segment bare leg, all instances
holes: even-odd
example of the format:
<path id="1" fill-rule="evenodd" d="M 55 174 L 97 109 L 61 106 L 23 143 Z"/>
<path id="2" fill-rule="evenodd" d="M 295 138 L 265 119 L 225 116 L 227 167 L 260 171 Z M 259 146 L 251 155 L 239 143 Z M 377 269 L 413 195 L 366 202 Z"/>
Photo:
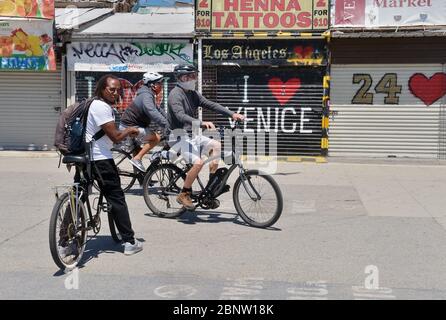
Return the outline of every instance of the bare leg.
<path id="1" fill-rule="evenodd" d="M 160 142 L 160 135 L 156 133 L 154 133 L 147 136 L 146 136 L 144 140 L 147 141 L 144 145 L 136 155 L 134 155 L 134 159 L 137 160 L 142 160 L 143 156 L 146 154 Z"/>
<path id="2" fill-rule="evenodd" d="M 209 157 L 211 157 L 214 155 L 219 155 L 221 152 L 221 145 L 219 142 L 215 141 L 213 142 L 212 143 L 211 148 L 209 152 Z M 209 169 L 210 173 L 215 173 L 218 168 L 219 163 L 220 159 L 218 158 L 216 159 L 211 161 L 209 165 Z"/>
<path id="3" fill-rule="evenodd" d="M 197 177 L 203 166 L 203 161 L 200 159 L 196 161 L 193 166 L 188 172 L 184 183 L 184 188 L 189 189 L 187 188 L 191 188 L 193 183 Z"/>

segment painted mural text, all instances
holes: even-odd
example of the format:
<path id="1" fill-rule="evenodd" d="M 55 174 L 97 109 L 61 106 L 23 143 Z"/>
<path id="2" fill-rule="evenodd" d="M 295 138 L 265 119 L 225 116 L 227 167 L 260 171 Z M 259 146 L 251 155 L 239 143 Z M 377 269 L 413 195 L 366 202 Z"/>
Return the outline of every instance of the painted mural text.
<path id="1" fill-rule="evenodd" d="M 136 57 L 149 56 L 170 56 L 173 61 L 177 57 L 188 62 L 191 58 L 186 54 L 182 52 L 186 45 L 181 43 L 177 44 L 167 43 L 155 43 L 151 44 L 143 43 L 116 44 L 112 43 L 79 43 L 72 46 L 74 56 L 80 59 L 84 56 L 91 58 L 104 58 L 113 57 L 118 58 L 121 63 L 130 62 Z"/>
<path id="2" fill-rule="evenodd" d="M 409 77 L 409 80 L 407 86 L 411 94 L 423 102 L 427 107 L 438 101 L 446 95 L 446 73 L 439 72 L 429 77 L 421 73 L 415 73 Z M 396 73 L 385 73 L 374 88 L 375 94 L 385 94 L 384 100 L 384 104 L 395 105 L 399 105 L 400 97 L 403 91 L 403 86 L 398 83 L 398 77 Z M 356 93 L 350 103 L 354 104 L 374 105 L 374 95 L 371 91 L 373 84 L 373 79 L 371 74 L 363 73 L 353 74 L 352 84 L 361 84 Z"/>

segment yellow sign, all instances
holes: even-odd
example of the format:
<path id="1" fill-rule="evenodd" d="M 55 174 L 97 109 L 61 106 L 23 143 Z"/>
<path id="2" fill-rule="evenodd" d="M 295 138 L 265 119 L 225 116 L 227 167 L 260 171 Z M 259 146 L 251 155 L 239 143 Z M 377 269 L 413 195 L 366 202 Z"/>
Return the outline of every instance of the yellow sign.
<path id="1" fill-rule="evenodd" d="M 327 30 L 329 27 L 329 0 L 211 0 L 196 0 L 196 31 L 265 31 L 292 31 L 315 30 Z"/>

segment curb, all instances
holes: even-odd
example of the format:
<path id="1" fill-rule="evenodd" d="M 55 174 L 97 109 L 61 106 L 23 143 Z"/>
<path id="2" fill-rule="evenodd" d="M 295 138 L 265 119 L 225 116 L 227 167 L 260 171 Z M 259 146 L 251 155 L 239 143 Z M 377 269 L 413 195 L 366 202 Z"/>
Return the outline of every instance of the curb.
<path id="1" fill-rule="evenodd" d="M 57 152 L 55 151 L 0 151 L 0 158 L 58 158 L 59 156 Z"/>
<path id="2" fill-rule="evenodd" d="M 288 162 L 300 162 L 321 163 L 326 163 L 328 162 L 326 157 L 320 156 L 279 156 L 275 157 L 271 156 L 256 156 L 252 157 L 249 157 L 249 160 L 259 161 L 268 162 L 266 161 Z M 242 161 L 248 161 L 248 157 L 247 156 L 243 156 L 241 157 Z"/>

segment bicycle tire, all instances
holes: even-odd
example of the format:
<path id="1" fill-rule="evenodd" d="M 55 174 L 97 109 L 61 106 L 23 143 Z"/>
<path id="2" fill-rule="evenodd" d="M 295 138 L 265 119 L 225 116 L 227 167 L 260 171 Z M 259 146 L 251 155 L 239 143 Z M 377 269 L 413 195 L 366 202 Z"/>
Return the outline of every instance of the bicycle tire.
<path id="1" fill-rule="evenodd" d="M 237 179 L 234 185 L 233 196 L 234 205 L 237 212 L 243 220 L 244 222 L 253 227 L 264 228 L 270 227 L 277 222 L 282 213 L 283 207 L 283 197 L 280 188 L 275 180 L 269 175 L 262 173 L 257 170 L 249 170 L 244 174 L 249 178 L 256 177 L 260 177 L 266 180 L 266 181 L 272 188 L 274 192 L 277 202 L 276 207 L 273 213 L 271 218 L 265 221 L 257 221 L 243 210 L 242 206 L 240 202 L 240 197 L 241 185 L 244 190 L 245 188 L 242 183 L 241 176 Z"/>
<path id="2" fill-rule="evenodd" d="M 54 261 L 57 266 L 62 270 L 71 270 L 75 268 L 79 263 L 82 259 L 83 254 L 85 249 L 87 236 L 86 217 L 86 210 L 84 204 L 79 200 L 79 214 L 82 233 L 80 238 L 81 242 L 80 250 L 78 252 L 77 256 L 69 263 L 63 260 L 59 253 L 58 246 L 59 248 L 58 242 L 57 224 L 59 217 L 59 211 L 63 209 L 65 202 L 69 202 L 69 194 L 68 192 L 61 195 L 57 200 L 53 208 L 52 213 L 50 218 L 49 233 L 49 245 L 51 254 Z M 68 206 L 65 210 L 64 217 L 62 220 L 65 219 L 65 215 L 67 214 Z M 60 231 L 59 234 L 60 237 Z"/>
<path id="3" fill-rule="evenodd" d="M 149 182 L 156 181 L 156 183 L 160 183 L 159 192 L 161 193 L 165 192 L 162 184 L 165 183 L 163 178 L 170 174 L 171 175 L 178 175 L 181 177 L 179 179 L 184 181 L 185 174 L 180 168 L 173 164 L 167 163 L 169 164 L 163 164 L 154 168 L 149 172 L 145 176 L 143 184 L 143 193 L 144 199 L 146 204 L 153 214 L 159 217 L 170 218 L 176 218 L 182 215 L 187 209 L 176 202 L 176 196 L 174 191 L 170 192 L 173 195 L 171 196 L 163 194 L 158 196 L 159 200 L 162 197 L 168 198 L 164 201 L 167 203 L 165 207 L 169 207 L 171 202 L 172 202 L 174 206 L 172 211 L 168 212 L 162 208 L 158 208 L 154 203 L 152 199 L 153 193 L 155 191 L 153 185 Z M 176 184 L 175 188 L 179 195 L 179 193 L 182 187 Z"/>
<path id="4" fill-rule="evenodd" d="M 122 238 L 120 234 L 117 230 L 114 217 L 112 213 L 110 211 L 108 214 L 108 219 L 110 232 L 113 240 L 117 243 L 121 243 L 122 242 Z"/>
<path id="5" fill-rule="evenodd" d="M 121 182 L 121 186 L 124 192 L 128 192 L 134 185 L 136 181 L 138 172 L 136 168 L 131 165 L 129 165 L 128 161 L 123 161 L 126 159 L 130 160 L 131 156 L 130 154 L 118 149 L 112 150 L 119 155 L 118 157 L 114 154 L 113 158 L 117 167 Z M 128 167 L 131 166 L 131 169 Z"/>

